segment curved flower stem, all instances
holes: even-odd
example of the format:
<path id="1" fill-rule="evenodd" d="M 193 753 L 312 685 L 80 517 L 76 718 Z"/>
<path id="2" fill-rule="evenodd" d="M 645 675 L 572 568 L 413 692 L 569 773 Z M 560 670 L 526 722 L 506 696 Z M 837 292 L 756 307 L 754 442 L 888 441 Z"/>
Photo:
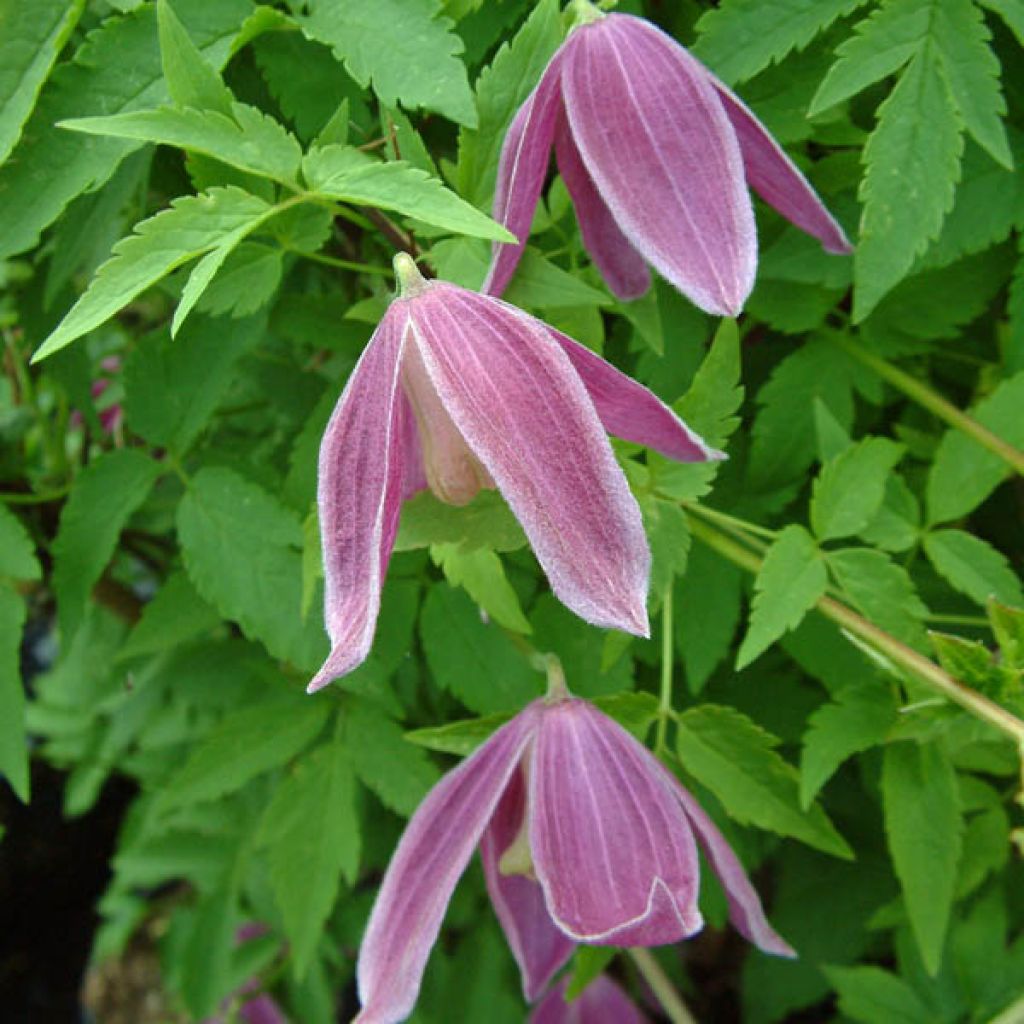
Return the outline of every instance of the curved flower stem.
<path id="1" fill-rule="evenodd" d="M 656 735 L 655 754 L 660 757 L 665 751 L 668 720 L 672 711 L 672 690 L 674 657 L 673 640 L 673 589 L 670 581 L 664 590 L 662 605 L 662 634 L 660 696 Z"/>
<path id="2" fill-rule="evenodd" d="M 341 269 L 373 274 L 383 276 L 391 276 L 392 272 L 391 268 L 342 259 L 316 252 L 307 252 L 284 246 L 285 251 L 296 255 L 302 258 L 328 266 Z"/>
<path id="3" fill-rule="evenodd" d="M 944 697 L 954 702 L 1009 737 L 1020 751 L 1024 753 L 1024 721 L 978 692 L 964 685 L 927 658 L 890 635 L 839 601 L 825 595 L 816 604 L 818 611 L 852 635 L 857 637 L 899 667 Z M 762 559 L 698 516 L 688 512 L 689 524 L 693 535 L 730 561 L 752 573 L 757 573 L 761 567 Z"/>
<path id="4" fill-rule="evenodd" d="M 691 1013 L 658 962 L 647 948 L 631 948 L 627 951 L 642 975 L 661 1004 L 666 1016 L 674 1024 L 697 1024 L 696 1019 Z"/>
<path id="5" fill-rule="evenodd" d="M 847 338 L 837 337 L 836 342 L 843 350 L 897 389 L 939 418 L 968 436 L 1003 460 L 1019 474 L 1024 476 L 1024 453 L 991 431 L 976 420 L 956 407 L 921 381 Z"/>
<path id="6" fill-rule="evenodd" d="M 699 514 L 724 526 L 732 532 L 739 532 L 745 535 L 754 535 L 750 537 L 745 537 L 750 543 L 760 546 L 752 537 L 761 537 L 773 542 L 778 537 L 778 531 L 770 529 L 737 517 L 725 513 L 706 505 L 695 506 L 688 503 L 684 506 L 686 510 L 699 509 Z"/>

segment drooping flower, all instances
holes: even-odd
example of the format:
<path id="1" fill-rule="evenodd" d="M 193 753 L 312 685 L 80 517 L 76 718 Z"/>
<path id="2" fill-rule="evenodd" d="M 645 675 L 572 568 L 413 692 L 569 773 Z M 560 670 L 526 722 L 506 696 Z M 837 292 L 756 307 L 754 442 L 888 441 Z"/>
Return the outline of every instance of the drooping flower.
<path id="1" fill-rule="evenodd" d="M 529 1019 L 529 1024 L 647 1024 L 647 1018 L 621 988 L 603 973 L 593 980 L 575 1000 L 567 1002 L 565 998 L 566 980 L 552 987 L 534 1010 Z"/>
<path id="2" fill-rule="evenodd" d="M 481 487 L 498 487 L 520 522 L 558 598 L 588 622 L 647 635 L 646 602 L 650 557 L 638 507 L 605 435 L 606 430 L 684 462 L 721 458 L 649 391 L 581 345 L 507 303 L 442 282 L 424 280 L 407 254 L 394 258 L 402 292 L 390 306 L 353 371 L 324 434 L 319 457 L 318 498 L 326 582 L 325 619 L 333 650 L 308 689 L 313 691 L 357 666 L 367 655 L 374 635 L 382 582 L 394 543 L 402 500 L 427 485 L 442 500 L 456 505 L 470 501 Z"/>
<path id="3" fill-rule="evenodd" d="M 635 738 L 589 703 L 561 691 L 530 704 L 435 786 L 411 819 L 383 879 L 359 954 L 357 977 L 362 1010 L 358 1024 L 387 1024 L 405 1019 L 415 1005 L 422 974 L 453 890 L 479 843 L 491 898 L 523 975 L 524 994 L 531 1000 L 539 996 L 577 943 L 630 946 L 674 943 L 699 931 L 704 923 L 698 908 L 698 841 L 726 889 L 732 921 L 742 934 L 768 953 L 793 956 L 793 951 L 769 926 L 756 893 L 721 833 L 677 779 Z"/>
<path id="4" fill-rule="evenodd" d="M 703 310 L 720 315 L 737 315 L 753 285 L 757 256 L 756 229 L 748 186 L 799 228 L 819 239 L 828 252 L 850 252 L 845 235 L 806 179 L 747 106 L 672 38 L 643 19 L 623 14 L 602 14 L 585 2 L 575 3 L 586 15 L 550 61 L 538 84 L 514 118 L 507 133 L 500 160 L 493 213 L 520 241 L 496 245 L 484 292 L 501 295 L 521 256 L 554 148 L 558 168 L 575 207 L 584 246 L 614 294 L 624 299 L 636 298 L 649 288 L 648 263 Z"/>

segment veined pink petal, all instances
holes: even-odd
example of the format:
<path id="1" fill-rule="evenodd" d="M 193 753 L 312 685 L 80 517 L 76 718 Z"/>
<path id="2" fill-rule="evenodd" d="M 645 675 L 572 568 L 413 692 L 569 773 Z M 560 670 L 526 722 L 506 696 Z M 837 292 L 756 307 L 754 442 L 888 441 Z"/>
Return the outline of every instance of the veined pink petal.
<path id="1" fill-rule="evenodd" d="M 558 50 L 548 64 L 539 83 L 515 116 L 506 133 L 500 158 L 492 216 L 517 237 L 518 243 L 495 243 L 488 275 L 480 290 L 485 294 L 500 295 L 505 290 L 526 245 L 537 203 L 546 177 L 556 122 L 561 103 L 559 84 L 562 51 Z"/>
<path id="2" fill-rule="evenodd" d="M 403 395 L 402 400 L 403 407 L 402 416 L 403 431 L 402 448 L 403 471 L 402 488 L 402 499 L 406 500 L 422 490 L 428 488 L 428 484 L 423 463 L 422 448 L 414 415 L 407 397 Z"/>
<path id="3" fill-rule="evenodd" d="M 391 1024 L 405 1019 L 413 1010 L 429 953 L 437 937 L 447 904 L 536 727 L 536 710 L 530 706 L 491 736 L 475 753 L 441 779 L 412 816 L 383 879 L 360 950 L 357 968 L 357 981 L 362 1010 L 356 1020 L 361 1024 Z"/>
<path id="4" fill-rule="evenodd" d="M 263 994 L 245 1003 L 238 1012 L 240 1020 L 248 1024 L 288 1024 L 288 1019 L 283 1013 L 275 1001 L 269 995 Z"/>
<path id="5" fill-rule="evenodd" d="M 318 501 L 324 561 L 326 625 L 333 649 L 307 689 L 311 693 L 360 664 L 369 652 L 375 630 L 381 587 L 396 532 L 402 492 L 402 452 L 407 432 L 398 376 L 408 319 L 404 310 L 393 304 L 381 322 L 359 360 L 330 419 L 320 447 L 318 474 Z"/>
<path id="6" fill-rule="evenodd" d="M 676 415 L 671 409 L 649 390 L 584 346 L 553 328 L 547 328 L 566 353 L 583 382 L 606 431 L 616 436 L 651 448 L 670 458 L 685 462 L 697 462 L 724 459 L 726 455 L 709 446 Z"/>
<path id="7" fill-rule="evenodd" d="M 740 145 L 748 184 L 769 204 L 795 225 L 819 240 L 828 252 L 842 254 L 851 252 L 852 248 L 842 228 L 826 208 L 808 180 L 739 97 L 706 71 L 708 81 L 717 91 Z"/>
<path id="8" fill-rule="evenodd" d="M 703 850 L 724 887 L 730 910 L 730 919 L 741 934 L 767 953 L 794 958 L 797 953 L 772 928 L 766 918 L 759 898 L 737 857 L 717 827 L 695 799 L 670 771 L 662 769 L 674 785 L 675 793 L 692 825 Z"/>
<path id="9" fill-rule="evenodd" d="M 558 168 L 572 200 L 584 246 L 614 294 L 622 300 L 634 299 L 644 294 L 650 286 L 650 274 L 642 257 L 623 234 L 594 185 L 582 161 L 563 114 L 560 118 L 555 135 L 555 151 Z"/>
<path id="10" fill-rule="evenodd" d="M 656 759 L 623 728 L 583 700 L 568 699 L 543 707 L 531 759 L 529 807 L 529 839 L 535 871 L 554 922 L 576 941 L 627 946 L 672 943 L 697 932 L 703 924 L 697 905 L 699 862 L 690 826 Z"/>
<path id="11" fill-rule="evenodd" d="M 505 875 L 498 869 L 501 856 L 515 840 L 524 821 L 525 805 L 525 790 L 521 772 L 517 772 L 510 782 L 482 839 L 481 854 L 488 891 L 512 952 L 520 968 L 525 999 L 531 1004 L 542 994 L 553 976 L 573 953 L 574 945 L 553 923 L 544 903 L 543 891 L 537 882 L 523 875 Z"/>
<path id="12" fill-rule="evenodd" d="M 647 636 L 646 598 L 650 557 L 639 511 L 592 404 L 572 364 L 544 325 L 506 303 L 449 285 L 438 284 L 418 299 L 413 315 L 413 337 L 436 391 L 472 451 L 491 475 L 523 527 L 557 597 L 573 611 L 593 623 Z"/>
<path id="13" fill-rule="evenodd" d="M 628 15 L 612 14 L 575 30 L 565 46 L 561 79 L 568 123 L 588 173 L 624 234 L 646 260 L 700 307 L 714 314 L 736 315 L 751 289 L 756 267 L 756 229 L 739 147 L 733 129 L 703 68 L 672 39 L 645 21 Z"/>
<path id="14" fill-rule="evenodd" d="M 565 1001 L 565 991 L 568 983 L 565 979 L 551 989 L 534 1011 L 529 1020 L 529 1024 L 646 1024 L 647 1019 L 635 1004 L 614 981 L 602 974 L 595 978 L 571 1004 Z"/>

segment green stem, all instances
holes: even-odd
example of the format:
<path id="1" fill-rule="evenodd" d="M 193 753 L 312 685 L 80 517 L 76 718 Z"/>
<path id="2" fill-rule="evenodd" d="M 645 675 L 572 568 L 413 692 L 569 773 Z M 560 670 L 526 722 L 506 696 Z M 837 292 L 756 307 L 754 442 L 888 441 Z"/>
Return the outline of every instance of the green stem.
<path id="1" fill-rule="evenodd" d="M 64 499 L 70 493 L 70 486 L 53 491 L 37 493 L 7 492 L 0 493 L 0 503 L 16 505 L 22 505 L 43 504 Z"/>
<path id="2" fill-rule="evenodd" d="M 959 409 L 921 381 L 847 338 L 837 337 L 837 342 L 845 351 L 894 387 L 945 422 L 968 436 L 1003 460 L 1019 474 L 1024 476 L 1024 453 L 991 431 L 976 420 Z"/>
<path id="3" fill-rule="evenodd" d="M 927 622 L 935 624 L 954 625 L 984 628 L 988 628 L 990 624 L 988 619 L 982 616 L 961 615 L 953 614 L 929 614 L 926 618 Z"/>
<path id="4" fill-rule="evenodd" d="M 935 691 L 994 727 L 1013 740 L 1020 750 L 1024 750 L 1024 721 L 981 694 L 962 684 L 934 663 L 833 598 L 826 596 L 819 599 L 816 606 L 820 613 L 885 656 L 893 663 Z M 762 559 L 710 524 L 691 514 L 688 518 L 692 534 L 733 563 L 755 574 L 761 569 Z"/>
<path id="5" fill-rule="evenodd" d="M 683 507 L 688 511 L 695 511 L 704 517 L 724 526 L 734 533 L 748 534 L 774 541 L 779 532 L 725 513 L 706 505 L 687 504 Z M 744 537 L 751 543 L 756 543 L 750 538 Z"/>
<path id="6" fill-rule="evenodd" d="M 672 694 L 674 657 L 673 638 L 673 589 L 670 583 L 664 590 L 662 606 L 662 634 L 660 699 L 656 733 L 655 754 L 661 756 L 666 747 L 666 738 L 668 721 L 672 711 Z"/>
<path id="7" fill-rule="evenodd" d="M 391 268 L 346 260 L 329 256 L 325 254 L 301 251 L 290 247 L 285 247 L 285 251 L 314 262 L 335 268 L 384 276 L 391 276 L 392 272 Z"/>
<path id="8" fill-rule="evenodd" d="M 666 1017 L 674 1024 L 697 1024 L 696 1019 L 691 1013 L 661 966 L 647 948 L 631 948 L 628 952 L 642 975 L 661 1004 Z"/>

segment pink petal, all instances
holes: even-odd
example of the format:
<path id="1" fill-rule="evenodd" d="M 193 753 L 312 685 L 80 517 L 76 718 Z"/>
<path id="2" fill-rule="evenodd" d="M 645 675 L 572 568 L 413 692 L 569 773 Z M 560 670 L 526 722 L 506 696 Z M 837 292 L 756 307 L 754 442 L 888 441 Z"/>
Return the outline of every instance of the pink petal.
<path id="1" fill-rule="evenodd" d="M 703 924 L 697 905 L 699 861 L 689 823 L 654 757 L 619 725 L 583 700 L 569 699 L 543 708 L 531 762 L 529 809 L 530 846 L 536 873 L 555 923 L 576 941 L 623 946 L 669 944 L 697 932 Z"/>
<path id="2" fill-rule="evenodd" d="M 647 1024 L 647 1018 L 614 981 L 602 974 L 595 978 L 572 1003 L 566 1003 L 564 994 L 568 983 L 565 979 L 551 989 L 530 1017 L 529 1024 Z"/>
<path id="3" fill-rule="evenodd" d="M 326 661 L 307 688 L 311 693 L 358 666 L 366 657 L 373 641 L 382 583 L 395 535 L 401 503 L 403 466 L 402 451 L 408 434 L 406 402 L 399 388 L 400 366 L 408 316 L 397 306 L 390 307 L 352 373 L 329 422 L 321 444 L 318 473 L 318 497 L 325 580 L 325 617 L 332 648 Z"/>
<path id="4" fill-rule="evenodd" d="M 852 248 L 841 226 L 829 212 L 807 179 L 738 96 L 708 73 L 708 81 L 716 89 L 734 129 L 742 152 L 747 182 L 765 201 L 798 227 L 819 240 L 828 252 L 843 254 L 851 252 Z"/>
<path id="5" fill-rule="evenodd" d="M 480 290 L 486 294 L 500 295 L 508 285 L 525 247 L 536 208 L 547 173 L 557 117 L 561 106 L 560 83 L 561 49 L 548 64 L 537 86 L 516 114 L 507 131 L 500 156 L 492 216 L 518 238 L 518 243 L 496 243 L 493 249 L 492 262 L 486 279 Z"/>
<path id="6" fill-rule="evenodd" d="M 647 22 L 631 16 L 613 14 L 577 29 L 566 43 L 562 80 L 567 119 L 576 145 L 593 182 L 626 237 L 649 263 L 700 307 L 716 315 L 738 314 L 753 284 L 756 265 L 756 230 L 738 142 L 720 101 L 701 66 L 672 39 Z"/>
<path id="7" fill-rule="evenodd" d="M 796 952 L 772 928 L 766 918 L 759 898 L 737 857 L 717 827 L 691 794 L 684 788 L 676 777 L 665 769 L 665 774 L 673 782 L 676 795 L 692 825 L 703 850 L 724 887 L 730 908 L 730 919 L 741 934 L 765 952 L 779 956 L 796 957 Z"/>
<path id="8" fill-rule="evenodd" d="M 725 455 L 709 446 L 666 405 L 646 388 L 576 341 L 550 327 L 550 332 L 569 358 L 584 384 L 606 431 L 616 436 L 651 448 L 670 458 L 685 462 L 698 462 L 724 459 Z"/>
<path id="9" fill-rule="evenodd" d="M 536 712 L 531 706 L 493 734 L 473 755 L 443 777 L 412 816 L 385 874 L 361 945 L 357 967 L 358 991 L 363 1008 L 356 1020 L 361 1024 L 390 1024 L 407 1018 L 415 1005 L 424 969 L 451 895 L 517 766 L 536 725 Z"/>
<path id="10" fill-rule="evenodd" d="M 481 854 L 488 891 L 512 952 L 520 968 L 525 999 L 532 1003 L 542 994 L 553 976 L 571 956 L 575 947 L 571 940 L 556 928 L 544 904 L 543 892 L 537 882 L 522 875 L 503 875 L 498 868 L 501 856 L 514 841 L 523 822 L 525 807 L 525 790 L 521 772 L 517 772 L 505 792 L 481 842 Z"/>
<path id="11" fill-rule="evenodd" d="M 592 623 L 647 636 L 646 598 L 650 557 L 638 508 L 581 380 L 545 325 L 501 301 L 446 284 L 438 284 L 418 299 L 412 315 L 413 337 L 433 385 L 472 452 L 491 475 L 523 527 L 556 595 L 573 611 Z"/>
<path id="12" fill-rule="evenodd" d="M 275 1001 L 269 996 L 264 994 L 244 1004 L 239 1012 L 240 1019 L 247 1024 L 288 1024 L 288 1019 L 283 1013 Z"/>
<path id="13" fill-rule="evenodd" d="M 594 185 L 583 163 L 563 115 L 555 135 L 555 152 L 559 171 L 572 199 L 584 246 L 614 294 L 622 300 L 634 299 L 644 294 L 650 286 L 650 274 L 643 259 L 623 234 Z"/>

